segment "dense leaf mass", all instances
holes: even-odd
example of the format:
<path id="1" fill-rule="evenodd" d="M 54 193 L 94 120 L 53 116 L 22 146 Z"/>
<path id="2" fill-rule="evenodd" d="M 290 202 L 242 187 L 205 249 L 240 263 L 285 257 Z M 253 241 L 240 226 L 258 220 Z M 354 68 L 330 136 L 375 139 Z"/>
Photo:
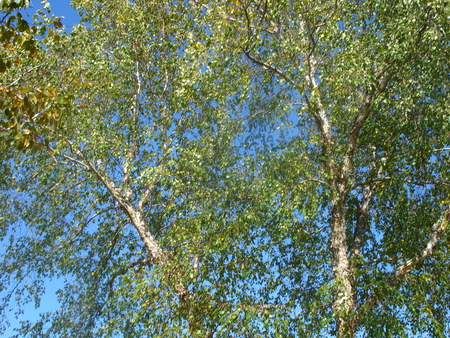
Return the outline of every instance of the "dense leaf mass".
<path id="1" fill-rule="evenodd" d="M 4 0 L 0 6 L 0 44 L 2 48 L 0 52 L 0 142 L 6 147 L 14 147 L 20 150 L 26 149 L 39 150 L 49 141 L 50 137 L 73 102 L 73 95 L 71 91 L 75 89 L 78 82 L 71 68 L 67 64 L 60 62 L 58 55 L 52 52 L 59 47 L 59 43 L 63 37 L 61 29 L 63 26 L 59 18 L 48 14 L 45 8 L 38 10 L 34 17 L 34 21 L 31 25 L 21 11 L 30 4 L 28 0 Z"/>
<path id="2" fill-rule="evenodd" d="M 446 1 L 347 1 L 227 0 L 215 1 L 73 0 L 72 5 L 82 13 L 82 21 L 70 34 L 62 32 L 59 19 L 47 16 L 31 27 L 16 10 L 25 4 L 13 0 L 2 21 L 0 41 L 5 48 L 0 52 L 1 94 L 0 136 L 2 143 L 0 182 L 0 235 L 3 239 L 0 281 L 0 333 L 7 327 L 10 308 L 18 314 L 27 302 L 39 304 L 52 277 L 65 282 L 57 293 L 61 308 L 41 315 L 40 321 L 23 321 L 17 337 L 349 337 L 449 337 L 450 331 L 449 189 L 450 107 L 450 3 Z"/>

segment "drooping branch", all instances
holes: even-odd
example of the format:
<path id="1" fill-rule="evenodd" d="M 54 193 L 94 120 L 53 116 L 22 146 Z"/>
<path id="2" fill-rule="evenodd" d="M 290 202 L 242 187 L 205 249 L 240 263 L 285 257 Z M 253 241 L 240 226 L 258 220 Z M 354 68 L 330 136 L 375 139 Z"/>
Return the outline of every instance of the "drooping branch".
<path id="1" fill-rule="evenodd" d="M 402 279 L 404 275 L 408 273 L 413 269 L 420 265 L 425 259 L 433 254 L 437 247 L 440 238 L 443 234 L 447 227 L 450 217 L 450 211 L 445 211 L 437 222 L 432 226 L 431 233 L 429 236 L 426 247 L 419 253 L 414 257 L 406 261 L 396 268 L 393 274 L 392 281 L 394 283 L 396 283 Z"/>
<path id="2" fill-rule="evenodd" d="M 10 83 L 5 86 L 9 87 L 12 87 L 18 84 L 21 80 L 21 79 L 35 70 L 41 67 L 47 63 L 45 62 L 42 63 L 31 68 L 21 74 L 17 79 Z"/>
<path id="3" fill-rule="evenodd" d="M 386 283 L 389 286 L 394 286 L 400 283 L 408 273 L 418 267 L 429 257 L 436 251 L 440 238 L 444 233 L 448 226 L 450 218 L 450 210 L 446 210 L 441 216 L 433 225 L 429 236 L 425 248 L 408 260 L 400 264 L 392 273 Z M 355 321 L 361 321 L 364 314 L 374 308 L 381 300 L 382 296 L 388 292 L 386 288 L 383 288 L 372 293 L 364 303 L 360 305 L 356 311 L 357 316 Z"/>
<path id="4" fill-rule="evenodd" d="M 263 61 L 256 58 L 251 54 L 249 49 L 245 48 L 243 51 L 247 58 L 257 65 L 261 66 L 261 67 L 274 73 L 287 82 L 296 88 L 297 88 L 301 86 L 291 78 L 281 69 L 276 66 L 272 65 L 269 64 Z"/>
<path id="5" fill-rule="evenodd" d="M 270 71 L 291 85 L 302 94 L 309 109 L 316 121 L 316 123 L 321 133 L 324 148 L 328 151 L 331 149 L 332 141 L 332 135 L 331 128 L 327 114 L 319 95 L 319 84 L 317 78 L 317 74 L 319 67 L 319 62 L 315 54 L 316 44 L 314 34 L 319 27 L 315 27 L 314 29 L 308 29 L 305 21 L 304 20 L 300 22 L 301 29 L 308 33 L 309 49 L 306 53 L 306 72 L 305 76 L 306 84 L 301 82 L 296 81 L 277 65 L 270 64 L 263 60 L 256 58 L 251 52 L 249 47 L 242 48 L 243 52 L 250 61 L 266 70 Z M 249 24 L 250 17 L 246 16 L 247 24 Z M 331 161 L 328 161 L 329 165 L 331 165 Z"/>

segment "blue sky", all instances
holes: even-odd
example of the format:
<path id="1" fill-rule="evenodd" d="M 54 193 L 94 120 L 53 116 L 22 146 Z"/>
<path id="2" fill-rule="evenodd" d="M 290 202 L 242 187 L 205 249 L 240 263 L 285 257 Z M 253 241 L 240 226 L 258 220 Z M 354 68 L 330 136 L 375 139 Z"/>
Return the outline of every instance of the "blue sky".
<path id="1" fill-rule="evenodd" d="M 52 13 L 59 17 L 63 17 L 62 22 L 66 27 L 69 32 L 73 25 L 79 22 L 80 18 L 77 11 L 70 6 L 71 0 L 48 0 L 51 7 Z M 39 0 L 31 0 L 30 3 L 33 11 L 38 9 L 42 7 L 42 5 Z"/>
<path id="2" fill-rule="evenodd" d="M 77 11 L 73 8 L 70 5 L 71 0 L 59 0 L 55 1 L 50 1 L 52 11 L 56 16 L 60 16 L 63 17 L 62 22 L 69 31 L 72 27 L 74 25 L 78 23 L 80 18 Z"/>

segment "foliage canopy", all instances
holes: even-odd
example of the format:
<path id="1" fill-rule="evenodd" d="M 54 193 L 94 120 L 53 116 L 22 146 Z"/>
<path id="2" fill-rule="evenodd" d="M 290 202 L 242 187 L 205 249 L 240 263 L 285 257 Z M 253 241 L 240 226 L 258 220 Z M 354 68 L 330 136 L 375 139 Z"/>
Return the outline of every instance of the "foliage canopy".
<path id="1" fill-rule="evenodd" d="M 72 103 L 73 95 L 68 92 L 68 86 L 72 91 L 76 87 L 77 82 L 71 69 L 65 65 L 61 64 L 52 50 L 58 47 L 60 41 L 63 37 L 61 29 L 63 26 L 59 18 L 52 15 L 48 16 L 49 4 L 44 1 L 45 6 L 34 15 L 35 22 L 31 24 L 27 21 L 21 11 L 29 5 L 29 0 L 6 0 L 1 3 L 0 10 L 0 43 L 2 47 L 0 54 L 0 139 L 3 146 L 21 149 L 40 149 L 49 138 L 55 127 L 60 121 L 66 107 Z"/>
<path id="2" fill-rule="evenodd" d="M 449 264 L 449 160 L 450 4 L 446 1 L 262 1 L 246 0 L 230 1 L 77 0 L 72 3 L 83 15 L 83 21 L 68 35 L 49 33 L 39 41 L 46 60 L 56 60 L 44 81 L 27 84 L 36 94 L 40 85 L 54 89 L 55 111 L 67 111 L 37 152 L 19 151 L 13 147 L 2 155 L 0 233 L 4 238 L 1 266 L 1 312 L 5 316 L 7 307 L 18 308 L 31 300 L 39 304 L 47 278 L 57 277 L 66 280 L 65 288 L 58 291 L 61 309 L 44 315 L 38 323 L 24 322 L 18 336 L 133 337 L 394 337 L 420 336 L 447 337 L 450 333 Z M 21 68 L 5 68 L 4 73 L 13 79 L 40 62 L 33 59 Z M 42 109 L 37 99 L 30 104 L 30 112 Z M 18 102 L 14 104 L 19 116 L 24 116 Z"/>

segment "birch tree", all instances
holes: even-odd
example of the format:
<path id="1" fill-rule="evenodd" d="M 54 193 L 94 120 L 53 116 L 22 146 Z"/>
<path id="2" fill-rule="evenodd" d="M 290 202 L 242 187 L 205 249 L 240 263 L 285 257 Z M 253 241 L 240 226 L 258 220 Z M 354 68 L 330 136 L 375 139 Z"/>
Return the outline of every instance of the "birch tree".
<path id="1" fill-rule="evenodd" d="M 4 156 L 5 169 L 2 194 L 2 235 L 7 245 L 2 258 L 2 310 L 8 306 L 17 309 L 31 300 L 39 304 L 46 277 L 67 277 L 66 288 L 58 292 L 59 300 L 63 305 L 60 311 L 44 315 L 38 323 L 24 322 L 18 336 L 34 335 L 75 336 L 80 337 L 124 335 L 128 336 L 179 337 L 185 335 L 211 337 L 217 323 L 211 319 L 224 313 L 207 289 L 214 289 L 213 280 L 196 283 L 210 256 L 217 255 L 231 245 L 224 234 L 234 221 L 224 206 L 245 187 L 245 182 L 230 174 L 238 162 L 233 140 L 239 135 L 240 123 L 232 120 L 233 100 L 227 100 L 236 91 L 225 72 L 221 78 L 215 78 L 205 65 L 210 56 L 195 47 L 201 37 L 195 30 L 195 13 L 189 13 L 184 4 L 170 6 L 158 1 L 132 2 L 118 0 L 105 2 L 80 1 L 76 4 L 88 26 L 80 25 L 51 52 L 78 76 L 73 80 L 81 85 L 73 92 L 74 100 L 62 124 L 55 127 L 51 140 L 40 152 Z"/>
<path id="2" fill-rule="evenodd" d="M 290 264 L 279 282 L 285 285 L 286 296 L 300 312 L 297 336 L 321 336 L 354 337 L 358 334 L 370 336 L 404 336 L 429 333 L 442 337 L 448 334 L 447 280 L 444 266 L 448 266 L 447 242 L 442 237 L 448 233 L 448 121 L 449 41 L 448 30 L 449 6 L 447 2 L 390 2 L 374 1 L 348 2 L 236 1 L 216 6 L 205 4 L 213 17 L 220 17 L 218 33 L 246 58 L 244 62 L 253 67 L 254 80 L 268 97 L 281 92 L 285 94 L 277 109 L 267 110 L 257 102 L 253 116 L 280 115 L 280 111 L 290 113 L 291 127 L 279 126 L 289 137 L 275 146 L 267 159 L 269 165 L 266 179 L 274 179 L 279 189 L 273 196 L 281 204 L 279 222 L 272 231 L 285 233 L 277 239 L 289 241 Z"/>

